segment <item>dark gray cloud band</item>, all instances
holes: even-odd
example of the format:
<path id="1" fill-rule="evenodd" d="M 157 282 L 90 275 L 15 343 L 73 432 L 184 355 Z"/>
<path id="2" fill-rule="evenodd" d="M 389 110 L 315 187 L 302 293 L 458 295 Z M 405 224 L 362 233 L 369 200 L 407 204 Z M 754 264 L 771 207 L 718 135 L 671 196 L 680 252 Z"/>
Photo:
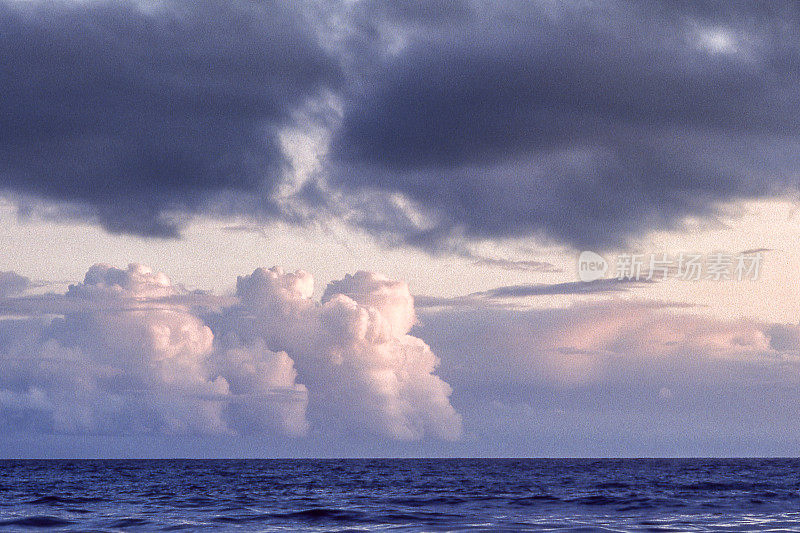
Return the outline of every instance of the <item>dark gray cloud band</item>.
<path id="1" fill-rule="evenodd" d="M 202 210 L 217 194 L 242 193 L 256 198 L 256 208 L 268 214 L 275 210 L 270 197 L 286 163 L 278 138 L 279 128 L 291 123 L 291 115 L 308 99 L 339 83 L 339 64 L 323 50 L 302 3 L 231 1 L 148 3 L 131 2 L 0 2 L 0 61 L 3 65 L 0 123 L 0 187 L 11 192 L 70 204 L 75 212 L 90 217 L 112 231 L 171 237 L 179 230 L 181 214 Z"/>
<path id="2" fill-rule="evenodd" d="M 418 308 L 472 308 L 495 307 L 515 307 L 512 300 L 541 296 L 580 295 L 606 295 L 612 293 L 625 292 L 656 282 L 623 278 L 605 278 L 592 281 L 575 281 L 550 284 L 542 283 L 509 285 L 455 297 L 446 297 L 419 295 L 414 297 Z"/>
<path id="3" fill-rule="evenodd" d="M 373 80 L 354 94 L 332 152 L 341 165 L 334 179 L 350 189 L 378 189 L 402 192 L 435 215 L 435 226 L 417 232 L 405 227 L 409 240 L 424 240 L 458 232 L 483 239 L 538 234 L 578 246 L 613 246 L 651 229 L 675 226 L 684 215 L 713 215 L 718 202 L 777 194 L 795 187 L 798 165 L 800 46 L 797 5 L 773 3 L 756 7 L 718 3 L 596 3 L 576 5 L 502 2 L 477 10 L 471 17 L 420 31 L 408 29 L 406 46 L 377 69 Z"/>
<path id="4" fill-rule="evenodd" d="M 362 228 L 395 241 L 434 247 L 453 237 L 492 239 L 536 235 L 577 246 L 612 247 L 650 230 L 677 227 L 686 215 L 713 216 L 722 202 L 795 193 L 800 162 L 800 33 L 800 7 L 787 1 L 756 5 L 703 2 L 568 4 L 503 1 L 483 4 L 364 1 L 354 5 L 335 2 L 293 3 L 204 0 L 163 4 L 127 2 L 0 2 L 0 55 L 3 97 L 0 103 L 0 188 L 18 197 L 49 200 L 112 231 L 157 236 L 176 236 L 185 215 L 222 209 L 263 219 L 287 216 L 276 201 L 276 189 L 289 165 L 280 143 L 279 131 L 297 125 L 298 113 L 308 101 L 331 94 L 341 112 L 341 121 L 324 121 L 333 142 L 320 175 L 298 198 L 312 214 L 329 215 L 333 197 L 361 214 L 354 218 Z M 425 213 L 427 222 L 417 226 L 381 196 L 399 192 Z"/>

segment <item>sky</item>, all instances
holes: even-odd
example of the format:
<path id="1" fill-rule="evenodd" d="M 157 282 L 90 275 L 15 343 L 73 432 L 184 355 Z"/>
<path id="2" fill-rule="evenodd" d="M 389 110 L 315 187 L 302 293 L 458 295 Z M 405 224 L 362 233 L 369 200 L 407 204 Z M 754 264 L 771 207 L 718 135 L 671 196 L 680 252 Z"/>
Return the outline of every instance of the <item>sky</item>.
<path id="1" fill-rule="evenodd" d="M 310 1 L 0 0 L 0 453 L 0 457 L 469 457 L 796 456 L 800 451 L 800 300 L 798 296 L 800 135 L 800 8 L 797 3 L 336 0 Z"/>

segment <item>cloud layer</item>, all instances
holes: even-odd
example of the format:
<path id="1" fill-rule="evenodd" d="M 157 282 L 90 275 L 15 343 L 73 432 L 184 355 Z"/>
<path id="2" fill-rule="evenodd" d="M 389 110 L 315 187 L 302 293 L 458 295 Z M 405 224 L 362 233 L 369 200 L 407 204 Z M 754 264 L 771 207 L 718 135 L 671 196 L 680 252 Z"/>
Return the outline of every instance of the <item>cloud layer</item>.
<path id="1" fill-rule="evenodd" d="M 85 455 L 84 439 L 106 439 L 101 447 L 136 456 L 140 443 L 155 439 L 145 453 L 163 456 L 173 443 L 190 454 L 349 455 L 533 455 L 788 454 L 800 440 L 793 407 L 800 399 L 800 327 L 748 319 L 722 320 L 685 305 L 615 298 L 610 286 L 562 308 L 520 308 L 517 296 L 574 292 L 570 286 L 508 288 L 422 306 L 419 317 L 407 285 L 372 272 L 358 272 L 328 284 L 320 300 L 315 299 L 313 278 L 307 272 L 260 268 L 237 279 L 235 295 L 222 297 L 187 291 L 164 275 L 136 263 L 123 270 L 100 263 L 90 268 L 84 279 L 61 294 L 6 296 L 0 300 L 0 419 L 9 436 L 0 439 L 0 449 L 19 449 L 24 440 L 45 436 Z"/>
<path id="2" fill-rule="evenodd" d="M 288 164 L 278 139 L 281 129 L 293 123 L 292 115 L 305 104 L 339 82 L 339 67 L 320 45 L 311 14 L 303 3 L 217 1 L 153 3 L 132 1 L 77 2 L 62 0 L 54 2 L 0 2 L 0 61 L 5 65 L 3 77 L 4 97 L 0 105 L 1 188 L 24 198 L 46 199 L 62 208 L 62 214 L 90 218 L 111 231 L 153 236 L 175 236 L 187 212 L 211 211 L 238 198 L 254 213 L 269 217 L 278 209 L 271 198 Z"/>
<path id="3" fill-rule="evenodd" d="M 444 361 L 440 373 L 454 388 L 453 403 L 463 413 L 469 437 L 479 444 L 477 453 L 518 456 L 585 456 L 738 455 L 791 454 L 800 442 L 795 406 L 800 399 L 800 329 L 797 324 L 772 324 L 748 319 L 722 320 L 673 304 L 630 300 L 581 302 L 555 309 L 447 308 L 423 311 L 415 334 L 425 338 Z"/>
<path id="4" fill-rule="evenodd" d="M 799 101 L 798 36 L 791 28 L 799 21 L 797 4 L 775 3 L 755 7 L 720 3 L 544 3 L 500 2 L 474 5 L 466 13 L 443 20 L 422 10 L 414 17 L 395 18 L 390 28 L 370 17 L 376 32 L 393 33 L 403 45 L 377 66 L 368 81 L 353 91 L 331 153 L 340 166 L 333 180 L 352 190 L 389 190 L 405 195 L 430 217 L 425 225 L 384 229 L 403 232 L 410 241 L 423 243 L 452 234 L 486 238 L 539 235 L 578 246 L 613 246 L 651 229 L 675 226 L 686 215 L 713 215 L 720 202 L 778 193 L 797 184 L 799 125 L 793 110 Z"/>
<path id="5" fill-rule="evenodd" d="M 500 238 L 537 235 L 576 246 L 610 247 L 654 229 L 678 227 L 685 216 L 713 217 L 723 202 L 796 193 L 800 162 L 800 124 L 797 119 L 799 69 L 798 4 L 790 2 L 750 5 L 710 2 L 627 3 L 437 2 L 218 2 L 78 2 L 0 2 L 0 59 L 6 66 L 0 116 L 0 186 L 24 208 L 93 220 L 110 231 L 174 237 L 192 213 L 241 214 L 257 220 L 338 217 L 389 240 L 436 248 L 451 238 Z M 283 134 L 310 126 L 321 129 L 324 141 L 311 154 L 322 166 L 286 204 L 283 185 L 298 178 Z"/>
<path id="6" fill-rule="evenodd" d="M 344 280 L 353 296 L 346 296 L 329 287 L 330 299 L 323 304 L 310 299 L 313 281 L 309 273 L 259 269 L 238 281 L 237 301 L 216 311 L 206 305 L 208 297 L 193 298 L 163 274 L 133 263 L 125 271 L 100 263 L 89 269 L 83 283 L 72 285 L 64 296 L 44 300 L 31 296 L 27 306 L 6 306 L 13 315 L 26 308 L 30 316 L 0 319 L 0 419 L 11 429 L 49 433 L 116 434 L 140 433 L 230 435 L 266 434 L 300 436 L 312 431 L 343 432 L 417 440 L 427 435 L 452 440 L 460 435 L 460 417 L 449 403 L 450 387 L 433 373 L 439 361 L 423 341 L 407 334 L 414 320 L 413 301 L 406 286 L 366 272 Z"/>

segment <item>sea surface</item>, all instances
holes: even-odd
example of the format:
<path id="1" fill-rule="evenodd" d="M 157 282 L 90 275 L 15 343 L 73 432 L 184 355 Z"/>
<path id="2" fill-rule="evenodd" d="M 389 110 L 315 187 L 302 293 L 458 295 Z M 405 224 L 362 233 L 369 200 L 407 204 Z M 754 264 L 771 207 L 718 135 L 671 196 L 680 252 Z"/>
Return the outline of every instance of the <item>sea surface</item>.
<path id="1" fill-rule="evenodd" d="M 206 529 L 221 531 L 750 531 L 755 530 L 800 531 L 800 459 L 559 460 L 525 459 L 395 459 L 389 460 L 116 460 L 0 461 L 0 530 L 183 531 Z"/>

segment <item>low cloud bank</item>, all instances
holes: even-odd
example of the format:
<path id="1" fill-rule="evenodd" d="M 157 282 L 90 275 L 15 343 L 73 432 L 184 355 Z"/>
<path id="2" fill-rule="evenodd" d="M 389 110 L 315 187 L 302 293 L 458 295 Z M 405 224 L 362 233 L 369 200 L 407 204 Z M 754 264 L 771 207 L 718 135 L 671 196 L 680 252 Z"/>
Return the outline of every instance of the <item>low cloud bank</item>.
<path id="1" fill-rule="evenodd" d="M 284 273 L 280 268 L 259 269 L 237 281 L 237 299 L 219 298 L 215 309 L 208 294 L 190 294 L 163 274 L 134 263 L 124 270 L 98 263 L 89 269 L 83 282 L 70 286 L 66 294 L 4 299 L 6 318 L 0 321 L 0 420 L 7 428 L 55 433 L 122 434 L 133 432 L 155 432 L 169 434 L 268 434 L 298 436 L 315 431 L 343 431 L 409 440 L 430 436 L 453 440 L 461 434 L 461 417 L 449 403 L 450 386 L 434 374 L 439 361 L 423 341 L 407 334 L 416 319 L 408 285 L 363 271 L 328 286 L 323 303 L 311 299 L 313 279 L 307 272 Z"/>

